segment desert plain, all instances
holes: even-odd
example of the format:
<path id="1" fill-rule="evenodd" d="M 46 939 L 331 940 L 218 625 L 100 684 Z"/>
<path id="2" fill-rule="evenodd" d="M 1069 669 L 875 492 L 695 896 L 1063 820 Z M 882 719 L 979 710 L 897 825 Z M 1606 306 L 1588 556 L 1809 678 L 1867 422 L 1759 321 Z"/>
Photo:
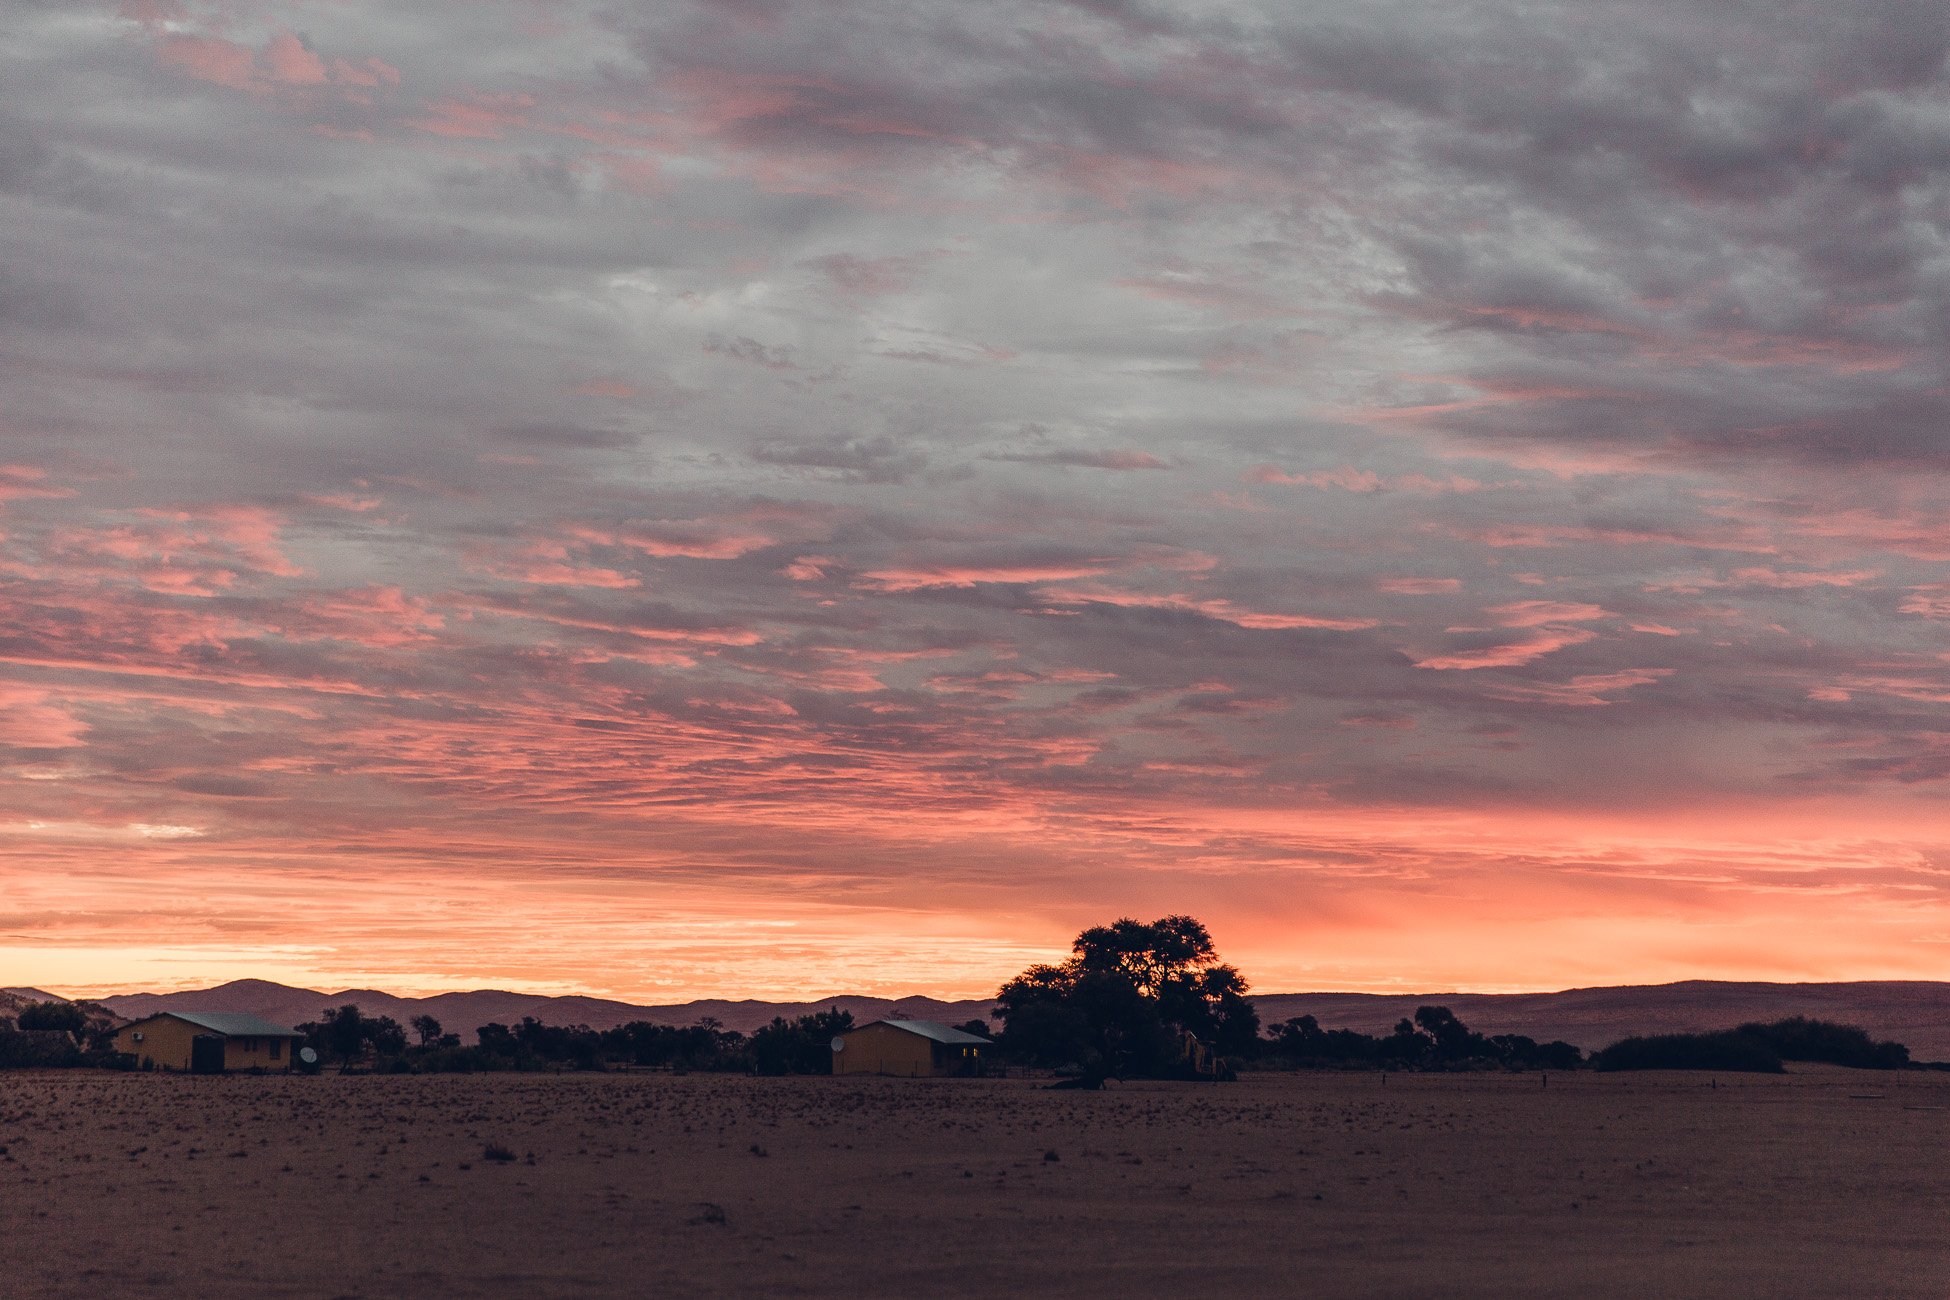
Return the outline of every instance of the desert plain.
<path id="1" fill-rule="evenodd" d="M 1869 1074 L 1821 1066 L 1774 1077 L 1690 1074 L 1253 1074 L 1233 1084 L 1131 1083 L 1098 1092 L 1048 1091 L 1039 1080 L 788 1078 L 657 1074 L 249 1077 L 27 1072 L 0 1075 L 0 1293 L 10 1297 L 801 1295 L 1946 1296 L 1950 1284 L 1950 1074 Z"/>

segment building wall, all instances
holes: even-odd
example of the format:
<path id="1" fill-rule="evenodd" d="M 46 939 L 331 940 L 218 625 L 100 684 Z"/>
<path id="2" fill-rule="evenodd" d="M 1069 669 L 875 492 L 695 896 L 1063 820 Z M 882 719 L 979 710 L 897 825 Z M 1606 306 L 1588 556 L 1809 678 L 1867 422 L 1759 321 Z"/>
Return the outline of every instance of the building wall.
<path id="1" fill-rule="evenodd" d="M 126 1027 L 117 1032 L 114 1042 L 117 1050 L 134 1054 L 140 1063 L 150 1063 L 156 1068 L 186 1071 L 190 1068 L 192 1038 L 204 1031 L 181 1021 L 166 1017 Z M 133 1036 L 137 1031 L 143 1035 L 142 1041 L 136 1042 Z"/>
<path id="2" fill-rule="evenodd" d="M 833 1068 L 835 1074 L 879 1074 L 912 1077 L 930 1076 L 936 1073 L 932 1040 L 910 1032 L 885 1025 L 872 1025 L 844 1033 L 845 1047 L 840 1053 L 834 1053 Z"/>
<path id="3" fill-rule="evenodd" d="M 169 1016 L 122 1028 L 115 1037 L 116 1050 L 136 1055 L 139 1064 L 146 1062 L 160 1069 L 188 1071 L 191 1065 L 192 1039 L 209 1031 Z M 297 1039 L 227 1038 L 225 1044 L 225 1070 L 245 1070 L 255 1067 L 271 1070 L 290 1069 Z M 135 1042 L 132 1034 L 139 1030 L 143 1035 L 143 1042 Z"/>
<path id="4" fill-rule="evenodd" d="M 291 1069 L 293 1055 L 300 1040 L 262 1037 L 229 1037 L 225 1044 L 225 1070 L 247 1070 L 255 1067 L 270 1071 Z"/>

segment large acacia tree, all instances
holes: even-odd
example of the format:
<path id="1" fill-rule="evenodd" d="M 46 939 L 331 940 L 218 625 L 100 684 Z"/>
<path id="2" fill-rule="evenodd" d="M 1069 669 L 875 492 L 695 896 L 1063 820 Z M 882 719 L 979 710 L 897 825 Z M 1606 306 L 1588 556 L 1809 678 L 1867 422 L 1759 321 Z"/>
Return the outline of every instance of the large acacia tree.
<path id="1" fill-rule="evenodd" d="M 995 1013 L 1005 1021 L 1004 1047 L 1014 1055 L 1047 1066 L 1076 1066 L 1088 1077 L 1157 1075 L 1172 1072 L 1179 1057 L 1180 1030 L 1190 1032 L 1225 1055 L 1249 1052 L 1258 1037 L 1258 1016 L 1245 997 L 1247 983 L 1235 968 L 1222 962 L 1204 925 L 1190 916 L 1169 916 L 1147 923 L 1126 918 L 1079 933 L 1069 958 L 1059 965 L 1035 965 L 1003 986 Z"/>

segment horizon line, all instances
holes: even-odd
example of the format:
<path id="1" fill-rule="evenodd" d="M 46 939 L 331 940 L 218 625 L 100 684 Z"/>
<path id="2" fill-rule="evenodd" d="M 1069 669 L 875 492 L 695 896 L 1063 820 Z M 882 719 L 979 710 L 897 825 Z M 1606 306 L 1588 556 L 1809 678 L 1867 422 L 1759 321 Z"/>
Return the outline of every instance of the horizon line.
<path id="1" fill-rule="evenodd" d="M 861 992 L 834 992 L 815 995 L 740 996 L 721 994 L 681 997 L 665 1001 L 637 1001 L 628 997 L 585 992 L 543 992 L 493 986 L 445 989 L 426 993 L 398 993 L 374 986 L 349 986 L 335 990 L 310 988 L 263 977 L 244 976 L 204 986 L 165 990 L 143 988 L 80 994 L 64 993 L 34 982 L 5 986 L 8 990 L 37 992 L 71 1002 L 142 996 L 163 997 L 210 991 L 241 983 L 265 984 L 326 997 L 338 997 L 355 993 L 375 993 L 402 1000 L 421 1001 L 439 997 L 487 993 L 542 999 L 581 999 L 644 1008 L 685 1006 L 708 1002 L 779 1004 L 809 1004 L 846 999 L 870 999 L 895 1003 L 920 1000 L 948 1003 L 995 1001 L 999 993 L 949 995 L 917 992 L 896 995 Z M 1462 988 L 1379 990 L 1371 988 L 1318 988 L 1269 992 L 1249 991 L 1247 998 L 1346 996 L 1375 997 L 1500 997 L 1547 996 L 1588 991 L 1637 988 L 1667 988 L 1688 984 L 1806 987 L 1872 984 L 1947 984 L 1950 980 L 1928 979 L 1738 980 L 1696 977 L 1647 983 L 1592 984 L 1547 988 Z"/>

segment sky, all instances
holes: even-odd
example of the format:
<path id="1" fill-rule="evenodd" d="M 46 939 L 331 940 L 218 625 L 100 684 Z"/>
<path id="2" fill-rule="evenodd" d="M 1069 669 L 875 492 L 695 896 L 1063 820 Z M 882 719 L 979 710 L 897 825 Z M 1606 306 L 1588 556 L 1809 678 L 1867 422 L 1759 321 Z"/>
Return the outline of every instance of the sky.
<path id="1" fill-rule="evenodd" d="M 0 20 L 0 982 L 86 992 L 257 978 L 411 992 L 486 986 L 655 999 L 848 993 L 980 995 L 1109 918 L 1192 913 L 1260 991 L 1530 989 L 1681 979 L 1937 978 L 1950 970 L 1950 351 L 1950 12 L 1939 3 L 1149 2 L 338 0 L 16 0 Z"/>

